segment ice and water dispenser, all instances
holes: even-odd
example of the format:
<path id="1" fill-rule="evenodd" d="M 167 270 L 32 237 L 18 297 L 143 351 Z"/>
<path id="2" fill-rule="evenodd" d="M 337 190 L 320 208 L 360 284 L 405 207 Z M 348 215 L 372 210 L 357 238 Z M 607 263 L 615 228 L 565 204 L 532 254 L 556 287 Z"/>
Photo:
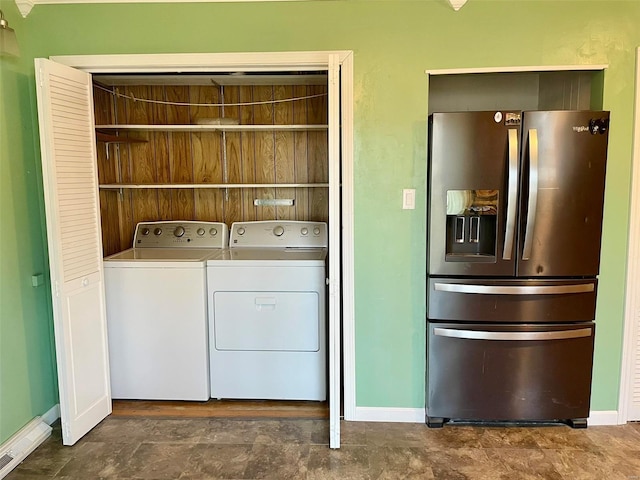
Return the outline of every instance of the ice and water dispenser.
<path id="1" fill-rule="evenodd" d="M 498 207 L 498 190 L 447 190 L 446 221 L 446 261 L 483 262 L 494 262 L 496 258 L 497 221 Z"/>

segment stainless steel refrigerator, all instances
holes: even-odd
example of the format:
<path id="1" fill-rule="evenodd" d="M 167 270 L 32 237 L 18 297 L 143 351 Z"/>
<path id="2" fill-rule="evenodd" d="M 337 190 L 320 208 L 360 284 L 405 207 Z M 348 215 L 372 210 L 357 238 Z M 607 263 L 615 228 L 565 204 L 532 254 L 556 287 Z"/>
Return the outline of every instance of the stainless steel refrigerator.
<path id="1" fill-rule="evenodd" d="M 437 427 L 449 420 L 515 422 L 534 421 L 564 421 L 575 427 L 585 427 L 589 411 L 595 328 L 594 324 L 599 263 L 609 121 L 608 111 L 569 111 L 491 112 L 435 113 L 429 117 L 427 349 L 427 425 Z"/>

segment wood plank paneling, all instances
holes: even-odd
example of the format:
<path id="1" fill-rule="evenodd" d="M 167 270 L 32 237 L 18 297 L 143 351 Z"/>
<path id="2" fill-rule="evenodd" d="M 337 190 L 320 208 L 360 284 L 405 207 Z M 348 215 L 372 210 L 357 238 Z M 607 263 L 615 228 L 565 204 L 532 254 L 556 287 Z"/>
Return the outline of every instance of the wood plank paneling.
<path id="1" fill-rule="evenodd" d="M 110 212 L 118 212 L 119 205 L 118 192 L 110 191 L 101 191 L 99 197 L 101 216 L 101 225 L 103 252 L 107 255 L 120 251 L 121 243 L 120 234 L 119 215 Z M 115 183 L 119 181 L 117 157 L 115 155 L 115 144 L 101 143 L 96 147 L 98 171 L 98 183 Z M 100 88 L 93 88 L 96 124 L 109 124 L 114 122 L 115 112 L 111 94 Z"/>
<path id="2" fill-rule="evenodd" d="M 194 183 L 223 183 L 224 170 L 222 160 L 222 148 L 221 135 L 217 132 L 195 132 L 191 134 L 194 176 Z M 208 190 L 200 189 L 194 191 L 194 219 L 209 221 L 222 221 L 224 214 L 224 204 L 220 197 L 220 191 L 212 189 Z M 193 86 L 189 88 L 192 103 L 207 105 L 218 105 L 221 101 L 220 88 L 212 85 L 197 87 Z M 191 106 L 191 123 L 219 118 L 222 116 L 222 108 L 215 106 Z"/>
<path id="3" fill-rule="evenodd" d="M 285 131 L 274 131 L 274 138 L 275 160 L 275 175 L 276 183 L 295 183 L 295 178 L 294 133 Z M 276 207 L 275 219 L 296 220 L 295 201 L 295 189 L 289 188 L 275 188 L 275 197 L 283 199 L 294 199 L 294 206 L 282 206 Z M 293 124 L 294 116 L 294 102 L 284 102 L 274 104 L 274 123 L 281 125 Z M 274 86 L 274 100 L 293 98 L 293 86 Z"/>
<path id="4" fill-rule="evenodd" d="M 280 183 L 328 183 L 327 131 L 213 132 L 121 132 L 122 137 L 145 139 L 147 143 L 109 144 L 109 161 L 103 143 L 98 149 L 100 183 L 229 183 L 233 184 Z M 326 86 L 169 86 L 139 86 L 114 87 L 121 93 L 132 96 L 135 100 L 117 97 L 96 88 L 96 120 L 98 124 L 192 124 L 205 119 L 232 118 L 242 124 L 327 124 L 327 96 L 297 101 L 236 106 L 231 104 L 277 100 L 328 92 Z M 103 241 L 106 255 L 130 247 L 136 222 L 152 220 L 202 220 L 227 222 L 279 219 L 328 221 L 328 188 L 274 188 L 264 188 L 123 190 L 101 194 L 103 221 Z M 293 207 L 253 206 L 254 199 L 293 198 Z M 140 99 L 147 99 L 190 104 L 224 104 L 224 106 L 172 105 L 144 102 Z"/>
<path id="5" fill-rule="evenodd" d="M 191 143 L 191 133 L 185 132 L 169 132 L 169 148 L 170 182 L 187 184 L 194 182 L 194 173 Z M 171 218 L 177 220 L 192 220 L 195 214 L 194 208 L 195 202 L 193 191 L 174 188 L 171 192 Z M 167 105 L 167 120 L 169 124 L 190 124 L 190 107 L 186 106 Z M 167 86 L 165 89 L 167 101 L 177 103 L 190 103 L 190 88 L 186 86 Z"/>
<path id="6" fill-rule="evenodd" d="M 169 152 L 169 136 L 168 132 L 151 132 L 149 136 L 152 146 L 156 172 L 155 178 L 157 183 L 169 183 L 171 180 L 171 166 Z M 172 218 L 171 205 L 172 200 L 170 191 L 166 190 L 156 190 L 156 199 L 158 206 L 158 216 L 157 220 L 169 220 Z M 153 124 L 168 124 L 167 110 L 164 104 L 159 103 L 155 104 L 151 103 L 149 107 Z M 166 101 L 165 89 L 160 86 L 150 86 L 151 99 L 162 102 Z"/>
<path id="7" fill-rule="evenodd" d="M 294 132 L 293 144 L 295 163 L 294 172 L 295 176 L 294 179 L 296 183 L 307 183 L 309 178 L 308 171 L 308 136 L 307 132 Z M 310 189 L 302 188 L 296 188 L 296 220 L 305 220 L 309 219 L 309 201 Z M 293 120 L 294 124 L 308 124 L 308 100 L 301 100 L 292 103 L 294 107 L 293 114 Z M 294 97 L 304 97 L 308 95 L 307 86 L 294 86 Z"/>
<path id="8" fill-rule="evenodd" d="M 309 183 L 328 182 L 328 131 L 308 131 L 308 161 Z M 326 221 L 328 217 L 328 191 L 325 189 L 310 189 L 309 195 L 310 201 L 309 216 L 309 220 L 320 221 Z M 309 124 L 322 124 L 327 122 L 328 100 L 326 96 L 313 98 L 309 100 L 308 109 L 308 118 Z M 328 92 L 326 87 L 310 86 L 308 90 L 309 94 L 312 95 Z"/>
<path id="9" fill-rule="evenodd" d="M 141 136 L 148 141 L 137 145 L 128 145 L 131 156 L 130 163 L 132 183 L 150 184 L 156 182 L 157 174 L 157 165 L 154 157 L 152 133 L 141 132 Z M 132 193 L 133 203 L 133 220 L 135 224 L 141 221 L 156 220 L 159 216 L 157 197 L 157 192 L 149 190 L 137 190 Z M 148 124 L 153 122 L 153 112 L 149 103 L 137 101 L 127 101 L 125 107 L 125 123 L 134 124 Z M 152 98 L 151 86 L 128 86 L 125 91 L 127 95 L 137 98 Z"/>
<path id="10" fill-rule="evenodd" d="M 255 140 L 255 134 L 252 132 L 241 132 L 241 173 L 242 183 L 249 184 L 256 184 Z M 242 221 L 252 221 L 257 219 L 257 208 L 253 204 L 253 200 L 255 196 L 255 189 L 248 188 L 241 190 L 242 216 Z M 255 124 L 253 106 L 246 105 L 239 106 L 241 124 Z M 241 86 L 239 90 L 240 103 L 249 103 L 254 101 L 254 95 L 253 88 L 248 86 Z"/>
<path id="11" fill-rule="evenodd" d="M 119 196 L 119 192 L 115 191 L 103 191 L 99 192 L 103 251 L 105 256 L 119 252 L 121 248 L 120 233 L 119 216 L 112 213 L 118 211 Z"/>
<path id="12" fill-rule="evenodd" d="M 226 158 L 226 182 L 233 184 L 239 184 L 243 182 L 242 177 L 242 133 L 238 132 L 227 132 L 222 135 L 225 149 L 223 153 Z M 243 220 L 242 190 L 236 189 L 228 189 L 223 191 L 224 197 L 224 220 L 228 225 Z M 240 89 L 236 86 L 226 86 L 223 91 L 224 117 L 233 119 L 240 122 L 240 106 L 226 106 L 230 104 L 238 104 L 240 101 Z"/>
<path id="13" fill-rule="evenodd" d="M 255 159 L 256 183 L 273 183 L 276 181 L 275 170 L 275 149 L 274 132 L 255 132 Z M 257 125 L 273 124 L 274 120 L 274 106 L 270 103 L 261 103 L 254 106 L 254 120 Z M 273 86 L 256 86 L 254 89 L 254 100 L 258 102 L 264 102 L 273 100 Z M 275 208 L 271 206 L 258 206 L 256 220 L 266 220 L 275 218 Z M 256 198 L 267 199 L 271 199 L 275 198 L 275 188 L 262 188 L 256 190 Z"/>
<path id="14" fill-rule="evenodd" d="M 122 190 L 119 197 L 118 208 L 121 250 L 131 247 L 135 225 L 133 211 L 134 195 L 132 190 Z M 119 182 L 124 183 L 132 183 L 132 147 L 142 147 L 137 144 L 115 144 L 115 159 L 118 163 Z M 117 96 L 114 99 L 115 106 L 114 110 L 115 116 L 113 124 L 126 123 L 127 115 L 127 104 L 126 100 Z M 116 88 L 116 92 L 126 93 L 125 89 L 120 89 Z M 139 134 L 136 138 L 145 139 L 144 134 Z M 126 137 L 132 134 L 125 134 Z"/>

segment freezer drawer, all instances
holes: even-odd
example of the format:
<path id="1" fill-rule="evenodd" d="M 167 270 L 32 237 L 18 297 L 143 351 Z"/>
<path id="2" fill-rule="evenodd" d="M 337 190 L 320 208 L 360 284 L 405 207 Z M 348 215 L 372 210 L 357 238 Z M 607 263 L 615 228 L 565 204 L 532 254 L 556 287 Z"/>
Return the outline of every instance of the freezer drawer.
<path id="1" fill-rule="evenodd" d="M 427 414 L 430 425 L 448 419 L 479 421 L 518 421 L 585 420 L 589 413 L 595 323 L 543 325 L 495 325 L 440 323 L 428 322 L 428 359 Z"/>
<path id="2" fill-rule="evenodd" d="M 594 321 L 595 317 L 597 279 L 579 280 L 513 280 L 430 278 L 428 285 L 428 318 L 432 321 L 440 321 L 522 323 L 561 323 Z"/>

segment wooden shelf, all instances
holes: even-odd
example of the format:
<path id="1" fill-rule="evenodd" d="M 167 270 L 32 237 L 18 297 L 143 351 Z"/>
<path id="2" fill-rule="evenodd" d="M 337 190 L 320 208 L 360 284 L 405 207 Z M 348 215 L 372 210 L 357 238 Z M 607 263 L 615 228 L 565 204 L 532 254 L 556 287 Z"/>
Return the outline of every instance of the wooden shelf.
<path id="1" fill-rule="evenodd" d="M 274 125 L 271 124 L 267 125 L 95 125 L 96 130 L 100 130 L 112 132 L 121 131 L 141 131 L 152 132 L 156 131 L 179 132 L 193 132 L 224 131 L 231 132 L 238 131 L 257 132 L 280 131 L 297 131 L 328 130 L 328 125 L 324 124 L 304 125 Z"/>
<path id="2" fill-rule="evenodd" d="M 288 184 L 101 184 L 98 188 L 107 190 L 112 189 L 224 189 L 231 188 L 235 189 L 248 188 L 329 188 L 329 183 L 290 183 Z"/>

